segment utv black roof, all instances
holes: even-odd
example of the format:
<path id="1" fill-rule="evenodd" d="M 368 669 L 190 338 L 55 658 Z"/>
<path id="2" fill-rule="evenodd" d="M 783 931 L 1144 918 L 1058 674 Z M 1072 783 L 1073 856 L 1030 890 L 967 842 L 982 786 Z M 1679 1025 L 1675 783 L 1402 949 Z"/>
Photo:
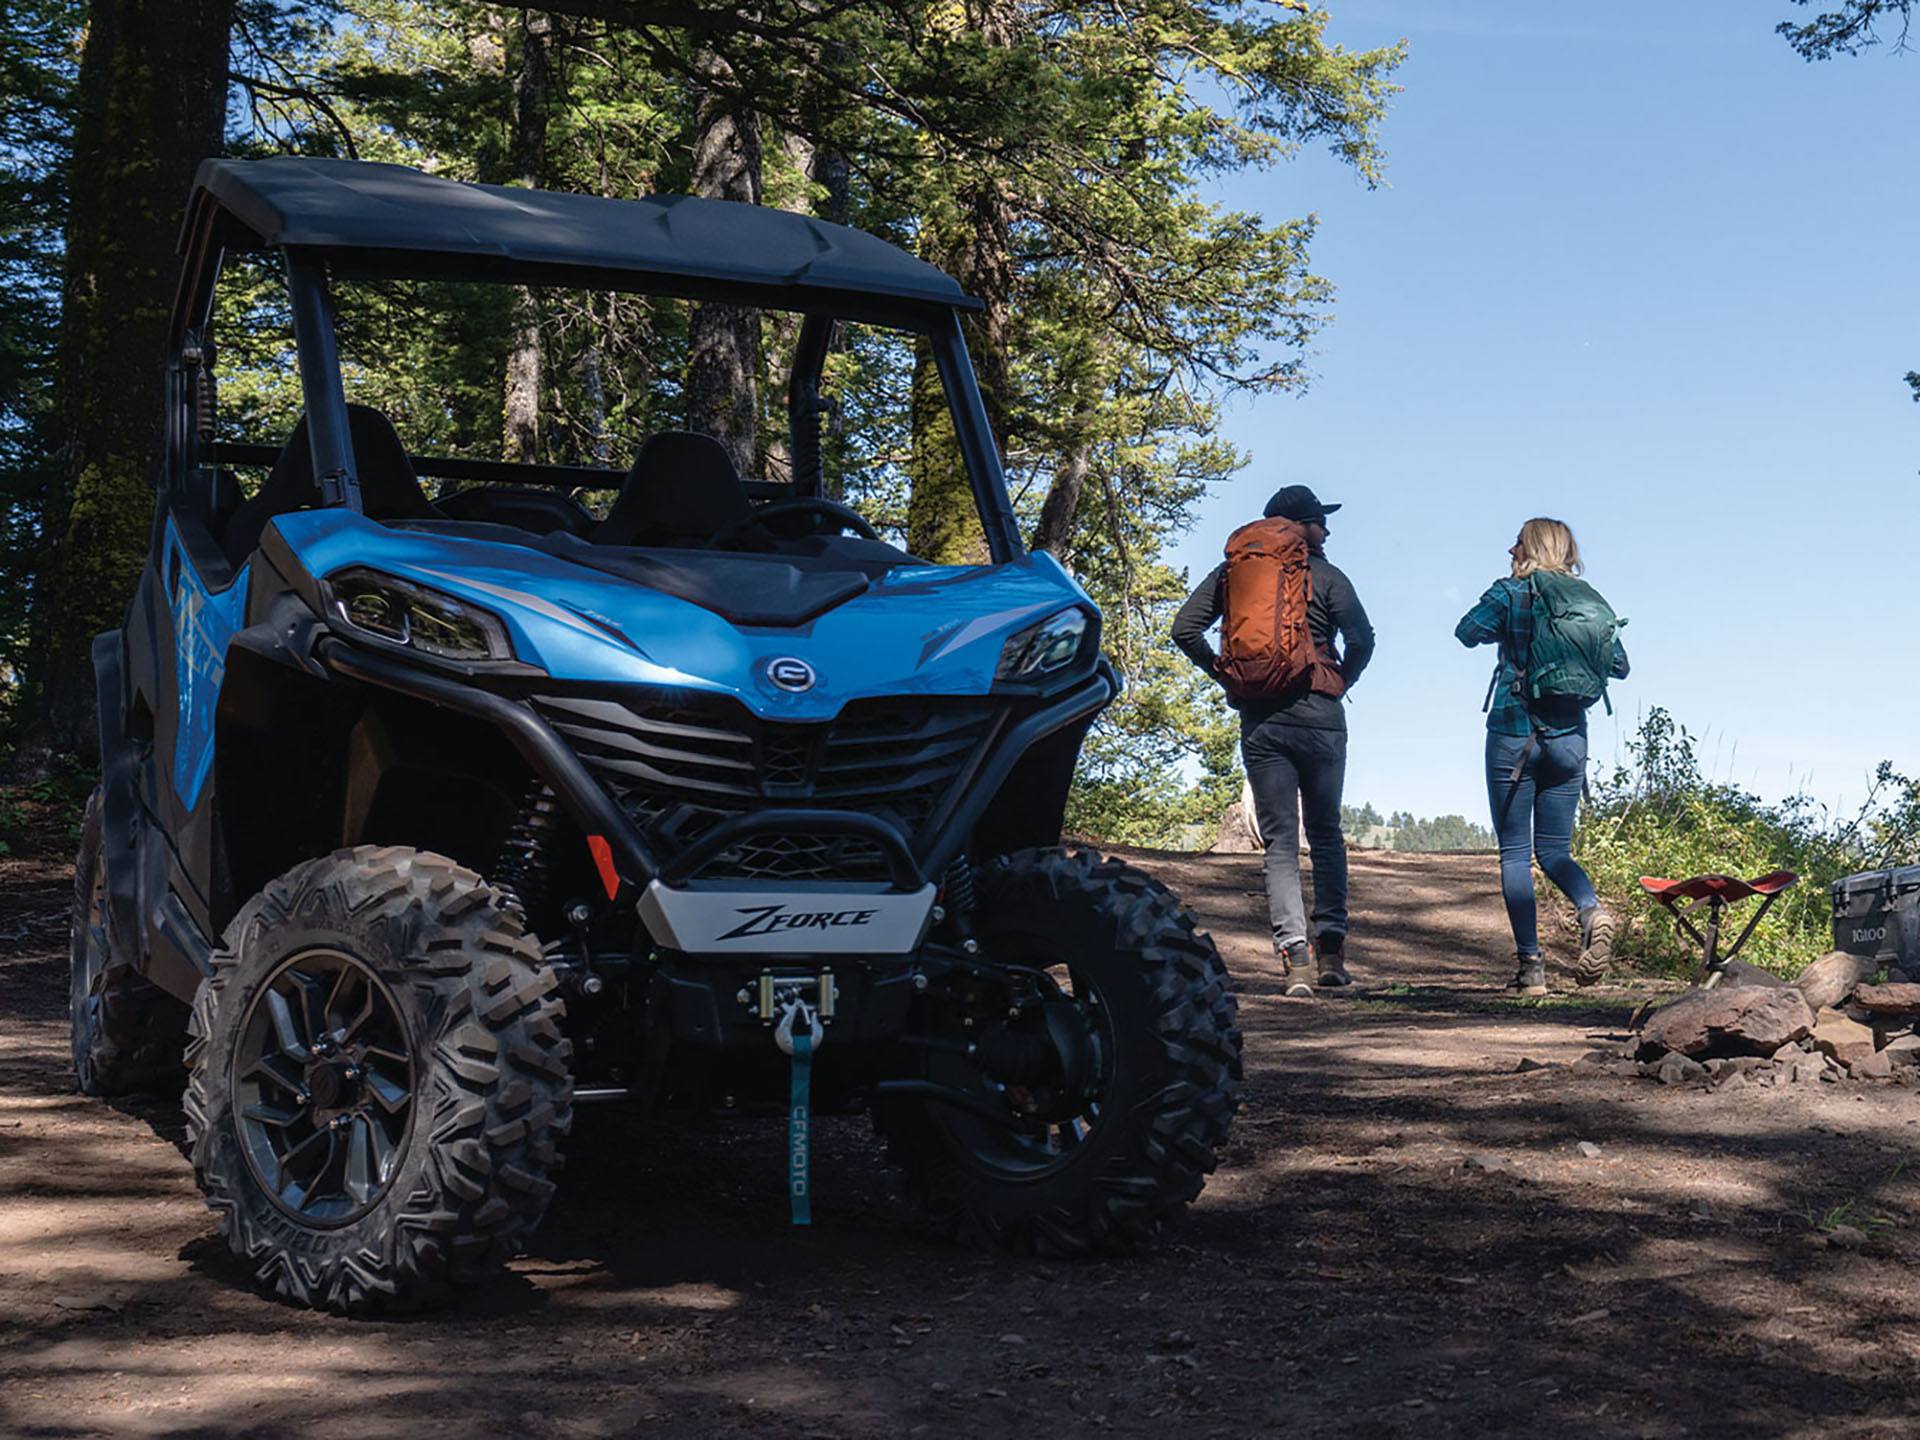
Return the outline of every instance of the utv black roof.
<path id="1" fill-rule="evenodd" d="M 197 173 L 181 247 L 187 250 L 206 223 L 208 206 L 222 213 L 220 243 L 244 247 L 292 248 L 323 254 L 333 269 L 425 278 L 512 280 L 530 284 L 586 285 L 732 299 L 762 307 L 880 317 L 905 307 L 904 321 L 930 309 L 981 308 L 951 277 L 883 240 L 851 228 L 772 208 L 670 194 L 629 200 L 460 182 L 398 165 L 314 158 L 278 157 L 258 160 L 207 160 Z"/>

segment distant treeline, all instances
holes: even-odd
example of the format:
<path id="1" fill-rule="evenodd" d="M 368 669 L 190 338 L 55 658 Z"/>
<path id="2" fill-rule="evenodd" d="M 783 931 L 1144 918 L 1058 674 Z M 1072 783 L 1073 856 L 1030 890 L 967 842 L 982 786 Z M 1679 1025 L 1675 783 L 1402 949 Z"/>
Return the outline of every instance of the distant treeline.
<path id="1" fill-rule="evenodd" d="M 1342 827 L 1351 844 L 1361 848 L 1419 852 L 1460 851 L 1489 851 L 1496 848 L 1494 836 L 1487 827 L 1471 822 L 1456 813 L 1423 819 L 1399 810 L 1384 819 L 1370 802 L 1359 807 L 1342 806 Z"/>

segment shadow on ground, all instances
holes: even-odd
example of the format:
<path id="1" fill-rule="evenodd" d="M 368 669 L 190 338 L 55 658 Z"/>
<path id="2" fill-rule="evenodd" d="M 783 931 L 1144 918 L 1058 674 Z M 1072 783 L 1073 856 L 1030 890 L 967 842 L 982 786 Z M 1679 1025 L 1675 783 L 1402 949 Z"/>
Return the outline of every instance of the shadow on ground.
<path id="1" fill-rule="evenodd" d="M 57 955 L 0 960 L 0 1432 L 15 1436 L 472 1435 L 868 1436 L 1038 1433 L 1227 1436 L 1911 1436 L 1920 1330 L 1911 1156 L 1920 1098 L 1901 1088 L 1713 1092 L 1570 1074 L 1565 1063 L 1620 1031 L 1634 994 L 1528 1006 L 1495 995 L 1504 948 L 1490 862 L 1476 857 L 1355 857 L 1360 994 L 1313 1003 L 1282 1000 L 1261 946 L 1257 869 L 1251 857 L 1147 856 L 1194 901 L 1239 974 L 1248 1044 L 1248 1089 L 1229 1153 L 1199 1206 L 1154 1250 L 1116 1262 L 1067 1266 L 960 1252 L 934 1241 L 891 1198 L 876 1146 L 854 1118 L 823 1126 L 814 1228 L 783 1224 L 779 1125 L 715 1128 L 584 1112 L 551 1220 L 509 1279 L 454 1313 L 357 1325 L 282 1307 L 254 1294 L 224 1255 L 179 1154 L 178 1108 L 147 1101 L 109 1107 L 66 1094 Z M 1871 1237 L 1860 1252 L 1820 1245 L 1816 1223 L 1842 1207 Z"/>

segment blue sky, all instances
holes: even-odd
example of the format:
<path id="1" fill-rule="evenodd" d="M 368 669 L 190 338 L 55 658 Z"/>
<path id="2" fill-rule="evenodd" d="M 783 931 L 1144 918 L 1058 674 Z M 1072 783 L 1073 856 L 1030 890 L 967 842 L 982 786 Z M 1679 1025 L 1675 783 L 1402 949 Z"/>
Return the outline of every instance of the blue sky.
<path id="1" fill-rule="evenodd" d="M 1518 523 L 1540 513 L 1574 525 L 1594 581 L 1625 616 L 1634 675 L 1615 689 L 1616 719 L 1594 718 L 1593 755 L 1609 764 L 1643 706 L 1664 705 L 1699 736 L 1717 773 L 1774 798 L 1800 790 L 1837 805 L 1857 804 L 1878 759 L 1920 767 L 1920 412 L 1900 378 L 1920 365 L 1920 304 L 1909 272 L 1920 234 L 1912 143 L 1920 128 L 1920 53 L 1805 64 L 1771 30 L 1787 0 L 1626 1 L 1603 10 L 1476 0 L 1332 0 L 1332 37 L 1355 48 L 1408 38 L 1412 49 L 1385 129 L 1388 186 L 1372 191 L 1319 153 L 1235 183 L 1218 198 L 1275 217 L 1317 213 L 1314 268 L 1338 286 L 1333 322 L 1315 339 L 1308 392 L 1231 406 L 1225 431 L 1252 463 L 1210 498 L 1172 558 L 1201 574 L 1228 532 L 1282 483 L 1304 482 L 1344 504 L 1328 552 L 1353 577 L 1381 637 L 1375 666 L 1352 696 L 1349 800 L 1484 819 L 1481 712 L 1492 653 L 1462 650 L 1450 635 L 1456 619 L 1499 573 Z"/>

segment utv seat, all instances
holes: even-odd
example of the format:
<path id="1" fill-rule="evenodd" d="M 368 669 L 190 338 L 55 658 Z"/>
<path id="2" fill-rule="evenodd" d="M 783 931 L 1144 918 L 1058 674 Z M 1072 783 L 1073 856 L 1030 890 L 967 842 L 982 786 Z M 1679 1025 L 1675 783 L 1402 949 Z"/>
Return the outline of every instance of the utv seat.
<path id="1" fill-rule="evenodd" d="M 590 540 L 597 546 L 699 547 L 725 527 L 748 518 L 752 504 L 725 448 L 712 436 L 684 431 L 662 431 L 648 438 L 640 450 L 606 519 L 595 528 Z"/>
<path id="2" fill-rule="evenodd" d="M 375 520 L 438 519 L 440 511 L 427 499 L 402 442 L 385 414 L 369 406 L 348 404 L 349 436 L 360 486 L 364 514 Z M 235 568 L 245 563 L 272 519 L 282 514 L 318 506 L 322 501 L 313 469 L 307 419 L 303 412 L 258 494 L 238 507 L 227 525 L 223 547 Z"/>

